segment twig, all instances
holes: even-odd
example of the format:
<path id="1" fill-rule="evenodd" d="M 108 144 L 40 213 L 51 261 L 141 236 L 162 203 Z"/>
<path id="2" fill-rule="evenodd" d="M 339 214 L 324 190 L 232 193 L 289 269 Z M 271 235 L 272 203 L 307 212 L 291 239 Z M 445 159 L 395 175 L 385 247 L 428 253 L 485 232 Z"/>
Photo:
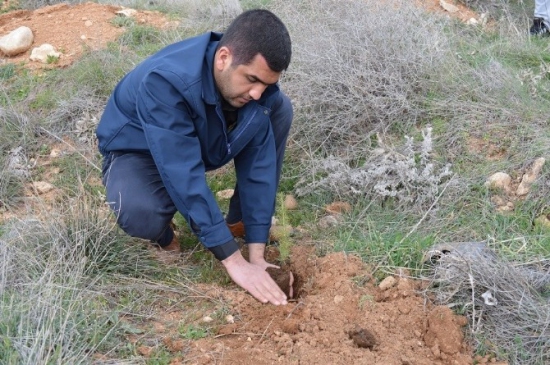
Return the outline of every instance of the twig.
<path id="1" fill-rule="evenodd" d="M 477 332 L 476 327 L 476 317 L 475 298 L 475 286 L 474 279 L 471 273 L 468 273 L 468 276 L 471 288 L 472 312 L 472 332 L 475 333 Z"/>
<path id="2" fill-rule="evenodd" d="M 71 145 L 61 138 L 55 135 L 46 129 L 42 127 L 40 127 L 40 129 L 52 137 L 72 148 L 75 152 L 79 154 L 82 158 L 96 169 L 96 170 L 101 171 L 101 168 L 99 167 L 94 163 L 75 148 Z"/>
<path id="3" fill-rule="evenodd" d="M 259 345 L 263 339 L 267 331 L 272 323 L 274 319 L 273 317 L 262 334 L 260 339 L 258 340 L 257 345 Z"/>
<path id="4" fill-rule="evenodd" d="M 303 305 L 303 302 L 299 302 L 290 312 L 286 318 L 287 319 L 289 319 L 295 310 L 301 305 Z"/>

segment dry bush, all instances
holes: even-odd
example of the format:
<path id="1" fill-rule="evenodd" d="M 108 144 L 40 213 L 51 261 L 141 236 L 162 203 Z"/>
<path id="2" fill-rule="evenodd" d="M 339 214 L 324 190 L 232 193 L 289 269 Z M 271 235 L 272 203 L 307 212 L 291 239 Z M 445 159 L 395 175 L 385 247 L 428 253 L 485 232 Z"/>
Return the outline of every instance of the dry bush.
<path id="1" fill-rule="evenodd" d="M 314 175 L 313 181 L 306 179 L 299 180 L 297 184 L 297 195 L 303 195 L 321 190 L 334 192 L 341 197 L 352 198 L 358 196 L 383 199 L 390 197 L 401 203 L 411 204 L 417 207 L 424 207 L 436 200 L 444 182 L 451 176 L 450 165 L 440 167 L 433 158 L 432 151 L 432 127 L 427 127 L 422 133 L 423 141 L 419 144 L 415 144 L 412 137 L 405 136 L 406 140 L 405 146 L 402 152 L 398 152 L 385 144 L 378 135 L 378 142 L 379 148 L 366 161 L 363 165 L 356 167 L 351 167 L 337 158 L 331 157 L 319 159 L 311 168 Z"/>
<path id="2" fill-rule="evenodd" d="M 547 296 L 550 290 L 550 261 L 546 259 L 535 260 L 531 259 L 529 264 L 514 263 L 501 257 L 484 243 L 460 243 L 435 255 L 433 250 L 431 257 L 436 259 L 430 278 L 433 284 L 430 291 L 439 303 L 462 307 L 470 323 L 469 328 L 478 349 L 487 349 L 495 352 L 508 360 L 510 364 L 537 365 L 547 364 L 550 359 L 550 301 Z"/>
<path id="3" fill-rule="evenodd" d="M 410 125 L 423 115 L 420 100 L 429 89 L 431 77 L 450 51 L 442 27 L 436 20 L 409 1 L 366 2 L 362 1 L 304 0 L 289 2 L 276 2 L 273 7 L 276 12 L 287 24 L 293 41 L 293 61 L 283 80 L 283 87 L 293 100 L 296 113 L 293 136 L 296 146 L 313 158 L 322 155 L 344 156 L 348 159 L 362 159 L 371 145 L 371 137 L 375 132 L 384 130 L 393 123 Z"/>

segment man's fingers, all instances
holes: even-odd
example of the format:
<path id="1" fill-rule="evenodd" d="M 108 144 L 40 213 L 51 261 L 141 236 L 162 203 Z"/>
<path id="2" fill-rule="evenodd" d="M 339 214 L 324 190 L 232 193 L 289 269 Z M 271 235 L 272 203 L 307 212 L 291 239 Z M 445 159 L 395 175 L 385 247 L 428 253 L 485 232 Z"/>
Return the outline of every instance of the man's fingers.
<path id="1" fill-rule="evenodd" d="M 265 262 L 267 263 L 266 268 L 269 267 L 273 268 L 280 269 L 280 266 L 279 266 L 269 263 Z"/>
<path id="2" fill-rule="evenodd" d="M 265 298 L 271 303 L 275 305 L 287 305 L 287 298 L 285 294 L 279 287 L 271 277 L 265 272 L 266 275 L 265 280 L 260 283 L 260 287 L 257 288 L 259 293 L 261 297 Z"/>

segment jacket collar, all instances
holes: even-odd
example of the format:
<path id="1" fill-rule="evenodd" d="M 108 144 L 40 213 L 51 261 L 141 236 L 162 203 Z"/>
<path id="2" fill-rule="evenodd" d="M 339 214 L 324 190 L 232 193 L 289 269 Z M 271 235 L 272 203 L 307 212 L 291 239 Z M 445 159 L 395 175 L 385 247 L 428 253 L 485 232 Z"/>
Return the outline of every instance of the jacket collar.
<path id="1" fill-rule="evenodd" d="M 212 105 L 219 103 L 219 94 L 216 86 L 214 77 L 213 72 L 213 66 L 214 58 L 218 43 L 221 38 L 222 34 L 221 33 L 211 32 L 210 42 L 209 43 L 206 50 L 205 55 L 202 72 L 202 97 L 205 102 Z"/>

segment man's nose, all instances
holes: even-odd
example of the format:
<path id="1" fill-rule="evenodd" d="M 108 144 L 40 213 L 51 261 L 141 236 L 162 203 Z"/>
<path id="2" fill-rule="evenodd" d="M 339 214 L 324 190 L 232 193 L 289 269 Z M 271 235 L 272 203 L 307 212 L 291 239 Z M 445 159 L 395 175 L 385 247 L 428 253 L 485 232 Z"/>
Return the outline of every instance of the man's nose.
<path id="1" fill-rule="evenodd" d="M 249 92 L 250 98 L 254 99 L 255 100 L 259 100 L 261 96 L 267 87 L 266 85 L 260 84 L 256 84 Z"/>

